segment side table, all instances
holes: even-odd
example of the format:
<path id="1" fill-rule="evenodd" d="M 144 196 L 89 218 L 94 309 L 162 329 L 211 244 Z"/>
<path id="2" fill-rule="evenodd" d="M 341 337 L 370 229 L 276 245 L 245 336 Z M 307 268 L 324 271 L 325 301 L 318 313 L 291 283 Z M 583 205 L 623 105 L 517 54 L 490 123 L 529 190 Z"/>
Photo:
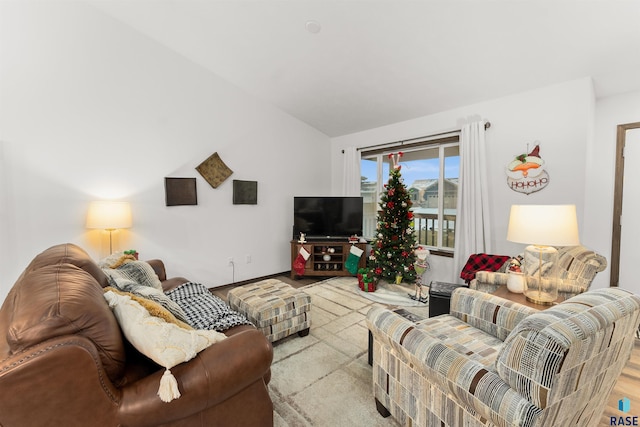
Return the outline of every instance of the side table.
<path id="1" fill-rule="evenodd" d="M 563 301 L 565 298 L 559 297 L 555 301 L 553 305 L 543 305 L 534 303 L 527 300 L 524 294 L 520 293 L 514 293 L 508 290 L 506 285 L 501 285 L 492 294 L 504 298 L 511 301 L 519 303 L 538 310 L 544 310 L 549 308 Z"/>
<path id="2" fill-rule="evenodd" d="M 452 292 L 459 287 L 469 287 L 465 284 L 461 284 L 445 282 L 432 281 L 429 286 L 429 317 L 434 317 L 443 314 L 450 314 L 450 305 Z"/>

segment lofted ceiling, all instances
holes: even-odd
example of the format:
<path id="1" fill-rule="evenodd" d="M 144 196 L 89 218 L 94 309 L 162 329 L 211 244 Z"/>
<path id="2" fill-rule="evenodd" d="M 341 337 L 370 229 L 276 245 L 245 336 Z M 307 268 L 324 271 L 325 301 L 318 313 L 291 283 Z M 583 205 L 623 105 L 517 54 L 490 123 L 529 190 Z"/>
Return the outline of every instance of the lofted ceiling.
<path id="1" fill-rule="evenodd" d="M 640 0 L 427 0 L 417 1 L 393 0 L 80 0 L 89 3 L 260 99 L 270 103 L 331 137 L 348 134 L 553 84 L 586 77 L 593 79 L 596 96 L 602 97 L 640 89 Z"/>

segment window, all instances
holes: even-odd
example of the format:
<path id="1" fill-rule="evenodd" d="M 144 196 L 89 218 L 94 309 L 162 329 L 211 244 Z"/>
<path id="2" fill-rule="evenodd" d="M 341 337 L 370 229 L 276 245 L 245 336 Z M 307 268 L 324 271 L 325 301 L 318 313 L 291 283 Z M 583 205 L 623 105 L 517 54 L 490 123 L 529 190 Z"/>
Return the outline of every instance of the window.
<path id="1" fill-rule="evenodd" d="M 411 196 L 417 242 L 428 247 L 433 251 L 448 255 L 452 255 L 455 242 L 455 232 L 459 169 L 459 152 L 458 137 L 454 136 L 430 141 L 372 151 L 362 151 L 361 156 L 361 193 L 364 205 L 364 237 L 372 238 L 376 228 L 377 214 L 379 207 L 378 203 L 383 189 L 383 185 L 387 183 L 392 160 L 388 158 L 388 153 L 403 151 L 403 156 L 400 161 L 403 180 Z"/>

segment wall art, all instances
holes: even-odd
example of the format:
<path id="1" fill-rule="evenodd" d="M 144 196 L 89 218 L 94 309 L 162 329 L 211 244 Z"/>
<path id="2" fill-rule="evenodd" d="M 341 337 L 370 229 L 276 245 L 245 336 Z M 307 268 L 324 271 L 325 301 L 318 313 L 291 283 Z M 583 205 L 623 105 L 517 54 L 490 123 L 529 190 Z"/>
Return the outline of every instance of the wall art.
<path id="1" fill-rule="evenodd" d="M 233 204 L 244 204 L 257 205 L 257 181 L 249 181 L 233 180 Z"/>
<path id="2" fill-rule="evenodd" d="M 540 157 L 540 145 L 536 144 L 533 150 L 527 154 L 520 154 L 506 166 L 507 184 L 512 190 L 520 193 L 529 194 L 539 191 L 546 187 L 549 182 L 549 177 L 544 160 Z"/>
<path id="3" fill-rule="evenodd" d="M 191 205 L 197 205 L 196 178 L 171 178 L 165 177 L 165 186 L 166 206 Z"/>
<path id="4" fill-rule="evenodd" d="M 233 172 L 221 159 L 217 152 L 215 152 L 199 165 L 195 168 L 209 184 L 214 188 L 216 188 L 226 180 Z"/>

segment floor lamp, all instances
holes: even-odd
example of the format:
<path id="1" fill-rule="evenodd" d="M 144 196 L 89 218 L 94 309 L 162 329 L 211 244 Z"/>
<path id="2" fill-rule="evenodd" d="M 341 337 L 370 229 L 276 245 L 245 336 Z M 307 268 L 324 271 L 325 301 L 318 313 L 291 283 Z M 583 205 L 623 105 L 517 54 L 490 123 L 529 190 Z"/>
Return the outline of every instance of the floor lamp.
<path id="1" fill-rule="evenodd" d="M 537 304 L 550 305 L 554 303 L 558 296 L 557 279 L 554 275 L 554 267 L 557 262 L 557 249 L 553 246 L 574 246 L 579 245 L 578 225 L 575 205 L 513 205 L 511 209 L 507 234 L 507 240 L 514 242 L 530 244 L 525 249 L 524 257 L 525 295 L 528 300 Z"/>
<path id="2" fill-rule="evenodd" d="M 130 228 L 132 224 L 131 208 L 129 202 L 109 201 L 95 201 L 90 203 L 87 216 L 86 227 L 90 229 L 102 229 L 109 232 L 109 253 L 113 254 L 112 237 L 112 232 L 118 229 Z"/>

